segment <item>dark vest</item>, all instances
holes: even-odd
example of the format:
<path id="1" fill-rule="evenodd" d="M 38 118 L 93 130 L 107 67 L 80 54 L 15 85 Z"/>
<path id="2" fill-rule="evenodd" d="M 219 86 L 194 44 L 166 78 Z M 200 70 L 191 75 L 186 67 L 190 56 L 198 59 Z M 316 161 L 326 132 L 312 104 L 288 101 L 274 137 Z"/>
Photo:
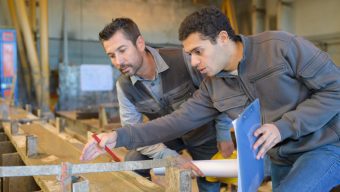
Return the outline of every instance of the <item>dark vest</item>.
<path id="1" fill-rule="evenodd" d="M 168 69 L 160 73 L 163 91 L 160 100 L 157 101 L 143 84 L 141 81 L 137 81 L 133 86 L 129 76 L 121 75 L 118 80 L 122 90 L 131 103 L 135 105 L 137 111 L 143 114 L 152 120 L 170 113 L 179 108 L 179 106 L 192 96 L 192 95 L 197 88 L 193 82 L 184 59 L 182 50 L 177 48 L 163 48 L 158 51 L 169 67 Z M 187 133 L 182 138 L 184 143 L 195 146 L 199 145 L 216 137 L 216 132 L 213 121 L 208 124 Z"/>

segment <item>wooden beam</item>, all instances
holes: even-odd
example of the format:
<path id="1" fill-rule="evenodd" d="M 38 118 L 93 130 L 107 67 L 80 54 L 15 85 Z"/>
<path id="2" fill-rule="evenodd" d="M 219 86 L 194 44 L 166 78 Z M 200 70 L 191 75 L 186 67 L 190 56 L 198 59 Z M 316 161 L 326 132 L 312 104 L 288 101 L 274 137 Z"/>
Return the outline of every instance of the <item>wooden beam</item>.
<path id="1" fill-rule="evenodd" d="M 181 169 L 174 167 L 167 167 L 166 170 L 165 176 L 167 181 L 168 181 L 166 189 L 166 192 L 179 192 L 177 191 L 184 192 L 191 192 L 192 187 L 191 170 L 185 169 Z"/>
<path id="2" fill-rule="evenodd" d="M 39 26 L 40 32 L 40 57 L 42 77 L 42 104 L 41 108 L 43 113 L 48 112 L 50 112 L 49 106 L 50 102 L 50 85 L 49 80 L 50 76 L 49 61 L 49 43 L 48 24 L 48 1 L 46 0 L 40 0 L 40 28 Z"/>
<path id="3" fill-rule="evenodd" d="M 9 11 L 11 16 L 12 23 L 16 30 L 17 41 L 18 45 L 19 55 L 20 62 L 22 69 L 22 73 L 24 78 L 24 82 L 26 90 L 25 90 L 27 94 L 28 98 L 28 101 L 31 101 L 31 93 L 30 95 L 32 85 L 30 75 L 30 71 L 29 66 L 27 62 L 27 56 L 26 52 L 24 48 L 24 43 L 22 38 L 21 29 L 20 25 L 19 25 L 16 11 L 15 7 L 14 2 L 13 0 L 8 0 Z"/>
<path id="4" fill-rule="evenodd" d="M 76 170 L 80 169 L 77 164 L 80 163 L 79 158 L 84 145 L 75 139 L 64 133 L 58 133 L 57 129 L 51 125 L 46 123 L 35 122 L 30 124 L 24 124 L 19 127 L 19 135 L 10 135 L 10 126 L 8 122 L 3 123 L 5 132 L 15 147 L 25 164 L 29 166 L 42 165 L 46 165 L 50 166 L 58 164 L 57 168 L 59 172 L 61 162 L 72 162 L 74 170 L 71 172 L 76 174 Z M 164 188 L 151 182 L 144 178 L 136 174 L 129 171 L 124 172 L 87 173 L 83 176 L 90 182 L 90 191 L 112 191 L 113 188 L 117 191 L 126 191 L 126 189 L 132 192 L 164 191 Z M 51 175 L 49 176 L 35 176 L 35 180 L 42 190 L 47 192 L 53 190 L 60 191 L 60 185 L 56 180 L 56 175 Z M 39 155 L 33 158 L 27 157 L 25 153 L 25 135 L 30 134 L 37 135 L 39 140 L 38 145 Z M 18 120 L 18 118 L 38 118 L 22 110 L 24 109 L 11 108 L 10 113 L 11 120 Z M 103 155 L 90 162 L 93 163 L 100 163 L 109 162 L 110 157 Z M 16 170 L 20 173 L 26 172 L 26 168 Z M 54 170 L 48 171 L 50 174 Z M 3 146 L 0 142 L 0 147 Z"/>
<path id="5" fill-rule="evenodd" d="M 42 102 L 41 97 L 42 92 L 41 89 L 42 82 L 41 75 L 40 63 L 38 59 L 38 56 L 36 48 L 34 44 L 34 41 L 32 32 L 31 28 L 29 24 L 28 17 L 25 5 L 24 0 L 17 0 L 16 2 L 15 0 L 16 13 L 17 11 L 20 27 L 22 28 L 23 32 L 25 46 L 28 53 L 29 64 L 30 64 L 32 76 L 33 76 L 34 85 L 37 101 L 40 107 Z"/>
<path id="6" fill-rule="evenodd" d="M 13 191 L 28 192 L 40 190 L 40 189 L 35 182 L 33 177 L 5 177 L 3 180 L 3 192 L 11 192 Z M 5 153 L 7 154 L 2 154 L 2 166 L 17 166 L 24 165 L 24 164 L 20 157 L 18 153 Z"/>

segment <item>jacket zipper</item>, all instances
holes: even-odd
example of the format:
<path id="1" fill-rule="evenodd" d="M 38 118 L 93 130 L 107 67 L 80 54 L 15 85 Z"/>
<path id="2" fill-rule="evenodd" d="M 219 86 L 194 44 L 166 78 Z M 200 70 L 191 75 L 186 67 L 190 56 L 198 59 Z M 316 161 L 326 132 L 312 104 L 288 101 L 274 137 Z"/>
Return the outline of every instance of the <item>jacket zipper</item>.
<path id="1" fill-rule="evenodd" d="M 250 92 L 243 81 L 241 77 L 242 76 L 238 76 L 239 81 L 241 85 L 241 86 L 243 89 L 248 98 L 252 101 L 256 100 L 255 99 L 250 93 Z M 265 120 L 264 116 L 265 115 L 261 115 L 261 120 L 262 124 L 264 124 Z M 260 108 L 261 114 L 263 114 L 262 111 L 263 111 L 262 108 Z"/>

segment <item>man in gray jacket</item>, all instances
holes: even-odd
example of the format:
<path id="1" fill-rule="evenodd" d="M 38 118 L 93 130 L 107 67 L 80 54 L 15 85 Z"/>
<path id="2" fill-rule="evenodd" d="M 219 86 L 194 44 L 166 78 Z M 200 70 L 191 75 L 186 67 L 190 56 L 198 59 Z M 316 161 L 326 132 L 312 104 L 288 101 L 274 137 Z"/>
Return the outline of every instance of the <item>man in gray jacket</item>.
<path id="1" fill-rule="evenodd" d="M 198 71 L 190 65 L 190 58 L 188 54 L 185 54 L 182 48 L 163 48 L 155 49 L 146 45 L 137 25 L 135 22 L 128 18 L 115 18 L 108 24 L 103 29 L 99 34 L 99 38 L 103 46 L 104 50 L 109 57 L 114 67 L 122 72 L 116 84 L 117 94 L 119 105 L 120 118 L 122 126 L 133 125 L 143 122 L 143 114 L 150 120 L 169 114 L 175 110 L 189 98 L 190 98 L 198 87 L 203 78 L 199 71 Z M 137 148 L 128 152 L 125 157 L 125 161 L 130 161 L 154 159 L 162 159 L 171 156 L 178 156 L 180 152 L 185 148 L 194 160 L 210 160 L 217 151 L 217 142 L 219 147 L 226 156 L 230 156 L 234 149 L 229 130 L 230 126 L 229 121 L 222 116 L 201 126 L 196 129 L 184 133 L 176 139 L 162 143 Z M 197 178 L 197 183 L 200 191 L 218 191 L 221 185 L 217 182 L 209 182 L 202 178 Z M 140 170 L 135 171 L 145 177 L 150 178 L 149 170 Z"/>
<path id="2" fill-rule="evenodd" d="M 191 55 L 191 64 L 207 76 L 192 98 L 182 105 L 180 109 L 165 117 L 157 119 L 145 124 L 125 127 L 109 134 L 101 135 L 102 141 L 99 146 L 94 141 L 87 143 L 80 159 L 87 160 L 91 159 L 104 152 L 101 148 L 105 145 L 112 147 L 124 146 L 130 148 L 147 145 L 174 138 L 184 131 L 190 130 L 212 119 L 221 113 L 234 120 L 250 102 L 258 97 L 261 105 L 262 126 L 253 133 L 258 138 L 253 147 L 255 151 L 258 147 L 257 159 L 263 158 L 266 153 L 271 157 L 272 171 L 273 191 L 329 191 L 340 182 L 340 71 L 327 54 L 302 38 L 283 32 L 266 32 L 251 36 L 235 35 L 226 16 L 216 9 L 212 8 L 205 8 L 190 15 L 183 21 L 179 30 L 179 38 L 182 42 L 185 51 Z"/>

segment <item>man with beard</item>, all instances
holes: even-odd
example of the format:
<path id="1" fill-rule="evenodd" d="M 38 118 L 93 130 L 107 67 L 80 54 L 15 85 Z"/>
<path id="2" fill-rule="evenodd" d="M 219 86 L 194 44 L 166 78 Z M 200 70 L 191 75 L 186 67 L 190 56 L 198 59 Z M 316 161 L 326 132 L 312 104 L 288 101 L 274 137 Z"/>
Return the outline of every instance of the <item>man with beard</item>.
<path id="1" fill-rule="evenodd" d="M 92 159 L 103 152 L 102 146 L 118 147 L 123 146 L 130 148 L 141 146 L 171 139 L 186 131 L 192 130 L 223 113 L 232 119 L 237 118 L 238 114 L 252 101 L 258 97 L 261 107 L 262 126 L 250 134 L 259 137 L 253 146 L 254 150 L 259 149 L 256 158 L 263 158 L 266 153 L 271 157 L 271 164 L 273 191 L 329 191 L 340 182 L 340 71 L 328 54 L 322 51 L 306 40 L 295 35 L 279 31 L 270 31 L 251 36 L 235 35 L 227 17 L 216 8 L 205 8 L 191 14 L 182 22 L 179 32 L 179 38 L 183 45 L 185 51 L 191 55 L 191 65 L 207 75 L 192 98 L 182 105 L 180 109 L 165 117 L 156 119 L 144 124 L 126 126 L 114 132 L 101 135 L 102 141 L 99 146 L 93 142 L 89 142 L 83 150 L 81 159 L 86 160 Z"/>
<path id="2" fill-rule="evenodd" d="M 131 19 L 125 18 L 116 18 L 99 33 L 99 38 L 114 67 L 121 71 L 122 74 L 117 81 L 116 85 L 120 111 L 121 122 L 123 126 L 138 124 L 143 122 L 143 114 L 151 120 L 169 114 L 179 108 L 181 104 L 191 97 L 200 84 L 202 77 L 198 71 L 190 66 L 190 57 L 178 48 L 162 48 L 157 50 L 146 45 L 137 26 Z M 179 135 L 180 137 L 167 142 L 155 144 L 150 146 L 142 147 L 129 151 L 125 158 L 126 161 L 154 159 L 160 159 L 172 156 L 177 156 L 181 150 L 186 149 L 194 160 L 205 160 L 209 159 L 218 151 L 216 138 L 221 152 L 226 157 L 230 156 L 234 149 L 229 130 L 231 125 L 227 116 L 222 116 L 213 121 L 208 122 L 204 125 L 198 126 L 196 130 L 190 131 L 184 131 Z M 197 181 L 200 191 L 218 191 L 220 184 L 208 182 L 203 178 L 198 178 Z M 145 177 L 150 177 L 149 170 L 135 171 Z M 216 133 L 215 126 L 217 130 L 217 139 Z"/>

